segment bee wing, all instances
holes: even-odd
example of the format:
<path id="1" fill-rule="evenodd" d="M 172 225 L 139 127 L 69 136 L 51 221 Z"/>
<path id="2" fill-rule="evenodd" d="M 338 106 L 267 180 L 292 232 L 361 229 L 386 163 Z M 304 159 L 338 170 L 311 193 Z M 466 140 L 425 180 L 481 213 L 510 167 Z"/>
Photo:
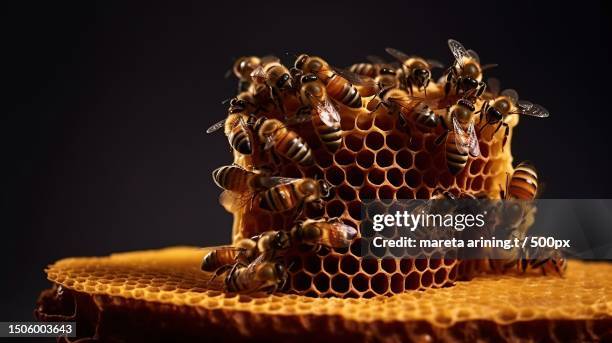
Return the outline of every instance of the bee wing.
<path id="1" fill-rule="evenodd" d="M 500 80 L 496 78 L 489 78 L 487 81 L 487 87 L 491 93 L 495 96 L 499 95 L 500 94 L 501 86 Z"/>
<path id="2" fill-rule="evenodd" d="M 410 56 L 396 49 L 387 47 L 389 48 L 385 48 L 385 51 L 401 63 L 402 63 L 409 59 L 411 57 Z"/>
<path id="3" fill-rule="evenodd" d="M 347 225 L 340 221 L 329 224 L 329 229 L 329 242 L 332 248 L 343 248 L 348 247 L 353 240 L 357 234 L 357 230 L 351 226 Z"/>
<path id="4" fill-rule="evenodd" d="M 225 123 L 225 119 L 222 120 L 216 123 L 209 127 L 206 131 L 207 134 L 209 134 L 218 130 L 223 127 Z"/>
<path id="5" fill-rule="evenodd" d="M 429 64 L 430 69 L 435 68 L 443 68 L 445 67 L 444 64 L 436 60 L 432 59 L 429 59 L 425 61 Z"/>
<path id="6" fill-rule="evenodd" d="M 549 116 L 549 112 L 543 107 L 537 104 L 534 104 L 528 101 L 525 101 L 521 100 L 518 102 L 519 112 L 521 114 L 539 117 L 547 117 Z"/>
<path id="7" fill-rule="evenodd" d="M 489 69 L 494 68 L 498 66 L 498 64 L 494 63 L 489 63 L 491 64 L 482 65 L 481 67 L 481 71 L 484 71 Z"/>
<path id="8" fill-rule="evenodd" d="M 277 56 L 271 55 L 266 55 L 260 59 L 262 65 L 266 65 L 267 64 L 276 62 L 280 62 L 280 60 Z"/>
<path id="9" fill-rule="evenodd" d="M 265 179 L 264 179 L 262 183 L 267 187 L 270 188 L 281 185 L 292 183 L 300 179 L 296 178 L 284 177 L 280 177 L 272 176 L 274 177 L 269 177 Z"/>
<path id="10" fill-rule="evenodd" d="M 259 65 L 258 67 L 251 72 L 250 76 L 254 79 L 265 79 L 265 73 L 264 69 L 262 65 Z"/>
<path id="11" fill-rule="evenodd" d="M 468 55 L 473 58 L 476 62 L 480 64 L 480 58 L 479 56 L 474 50 L 470 49 L 468 50 L 467 51 Z"/>
<path id="12" fill-rule="evenodd" d="M 273 135 L 268 135 L 270 136 L 266 136 L 265 139 L 264 150 L 268 150 L 272 148 L 275 144 L 274 140 L 272 136 Z"/>
<path id="13" fill-rule="evenodd" d="M 329 127 L 335 127 L 340 124 L 341 117 L 339 113 L 333 104 L 325 97 L 324 99 L 320 100 L 313 96 L 310 96 L 313 106 L 319 117 L 324 124 Z"/>
<path id="14" fill-rule="evenodd" d="M 367 60 L 371 63 L 379 65 L 383 65 L 388 63 L 385 60 L 379 56 L 373 55 L 368 55 L 367 57 L 366 55 L 366 60 Z"/>
<path id="15" fill-rule="evenodd" d="M 455 117 L 453 117 L 453 129 L 455 136 L 455 140 L 456 146 L 459 152 L 464 153 L 468 153 L 475 157 L 480 155 L 480 153 L 478 141 L 473 123 L 470 123 L 468 127 L 467 132 L 461 127 L 461 125 Z"/>
<path id="16" fill-rule="evenodd" d="M 376 87 L 376 82 L 372 78 L 365 76 L 360 75 L 347 70 L 335 67 L 332 67 L 333 71 L 354 85 L 368 87 Z"/>
<path id="17" fill-rule="evenodd" d="M 460 66 L 463 66 L 464 60 L 465 58 L 469 58 L 470 56 L 468 52 L 463 45 L 459 42 L 455 40 L 449 38 L 448 43 L 449 49 L 450 49 L 457 62 Z"/>
<path id="18" fill-rule="evenodd" d="M 288 118 L 285 122 L 286 126 L 298 125 L 307 122 L 311 120 L 311 118 L 310 114 L 304 113 L 305 114 L 296 115 Z"/>
<path id="19" fill-rule="evenodd" d="M 252 192 L 239 193 L 231 191 L 226 190 L 221 193 L 219 197 L 219 203 L 227 210 L 233 212 L 245 208 L 252 201 L 254 193 Z"/>
<path id="20" fill-rule="evenodd" d="M 519 96 L 516 90 L 512 89 L 506 89 L 501 92 L 500 95 L 508 97 L 514 105 L 517 105 L 518 104 Z"/>

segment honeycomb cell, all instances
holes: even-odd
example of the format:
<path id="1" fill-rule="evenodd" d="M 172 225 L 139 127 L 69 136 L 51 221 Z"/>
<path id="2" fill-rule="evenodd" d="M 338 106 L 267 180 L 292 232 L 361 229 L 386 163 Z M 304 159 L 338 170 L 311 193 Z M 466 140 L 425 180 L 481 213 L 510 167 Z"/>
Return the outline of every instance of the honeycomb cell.
<path id="1" fill-rule="evenodd" d="M 364 185 L 359 191 L 359 196 L 360 200 L 365 201 L 372 200 L 376 198 L 376 187 L 375 187 L 371 185 Z"/>
<path id="2" fill-rule="evenodd" d="M 326 172 L 325 177 L 328 182 L 335 186 L 341 185 L 345 181 L 345 177 L 344 170 L 338 167 L 334 166 L 333 166 L 326 170 Z"/>
<path id="3" fill-rule="evenodd" d="M 388 167 L 392 165 L 394 161 L 394 157 L 392 152 L 391 151 L 386 149 L 382 149 L 376 153 L 376 163 L 378 166 L 383 168 Z"/>
<path id="4" fill-rule="evenodd" d="M 292 278 L 292 288 L 298 291 L 302 291 L 310 289 L 312 282 L 312 278 L 307 274 L 303 272 L 297 272 L 299 273 L 294 274 Z"/>
<path id="5" fill-rule="evenodd" d="M 366 274 L 360 273 L 356 275 L 355 275 L 352 280 L 352 284 L 354 289 L 360 292 L 363 292 L 369 289 L 369 278 Z"/>
<path id="6" fill-rule="evenodd" d="M 385 200 L 389 201 L 394 199 L 394 197 L 395 191 L 393 187 L 386 185 L 379 188 L 378 193 L 378 199 L 382 199 L 381 200 L 386 202 Z"/>
<path id="7" fill-rule="evenodd" d="M 405 145 L 404 137 L 396 133 L 390 133 L 392 134 L 388 134 L 385 138 L 385 143 L 387 147 L 393 151 L 398 151 L 404 147 Z"/>
<path id="8" fill-rule="evenodd" d="M 384 137 L 381 133 L 376 131 L 371 131 L 373 132 L 368 133 L 366 137 L 365 146 L 370 149 L 375 151 L 378 150 L 383 147 L 384 143 Z"/>
<path id="9" fill-rule="evenodd" d="M 344 141 L 345 143 L 346 148 L 351 151 L 357 153 L 363 150 L 363 136 L 353 134 L 346 136 Z"/>
<path id="10" fill-rule="evenodd" d="M 402 185 L 403 183 L 403 175 L 402 171 L 398 168 L 390 168 L 386 173 L 386 177 L 387 181 L 393 185 L 393 186 L 398 187 Z"/>
<path id="11" fill-rule="evenodd" d="M 377 260 L 373 258 L 365 258 L 361 260 L 361 269 L 366 273 L 372 275 L 376 273 L 379 269 L 379 265 Z"/>
<path id="12" fill-rule="evenodd" d="M 345 209 L 345 206 L 343 202 L 339 200 L 334 200 L 329 202 L 328 202 L 326 206 L 326 211 L 329 218 L 332 218 L 341 217 Z"/>
<path id="13" fill-rule="evenodd" d="M 382 295 L 386 293 L 388 291 L 389 287 L 389 279 L 387 275 L 382 273 L 378 273 L 372 277 L 371 283 L 371 287 L 373 291 L 377 294 Z"/>
<path id="14" fill-rule="evenodd" d="M 335 162 L 339 165 L 347 165 L 352 164 L 355 160 L 355 154 L 349 150 L 347 149 L 342 149 L 335 153 L 334 158 Z"/>
<path id="15" fill-rule="evenodd" d="M 396 199 L 414 199 L 415 197 L 413 191 L 409 188 L 405 186 L 401 187 L 400 187 L 396 193 Z"/>
<path id="16" fill-rule="evenodd" d="M 357 195 L 356 191 L 351 187 L 347 185 L 342 185 L 337 189 L 337 193 L 340 198 L 345 201 L 351 201 L 356 199 Z"/>
<path id="17" fill-rule="evenodd" d="M 378 128 L 383 131 L 390 131 L 393 127 L 393 120 L 392 115 L 379 113 L 375 116 L 374 126 Z"/>
<path id="18" fill-rule="evenodd" d="M 348 291 L 349 287 L 350 284 L 349 279 L 346 275 L 342 274 L 337 274 L 332 277 L 331 283 L 331 287 L 335 292 L 340 293 L 344 293 Z"/>
<path id="19" fill-rule="evenodd" d="M 432 163 L 431 155 L 424 151 L 420 151 L 422 152 L 417 153 L 415 157 L 415 166 L 418 170 L 423 171 L 424 171 L 429 168 Z"/>
<path id="20" fill-rule="evenodd" d="M 373 169 L 368 173 L 367 177 L 369 182 L 374 185 L 381 185 L 385 180 L 385 171 L 380 169 Z"/>
<path id="21" fill-rule="evenodd" d="M 356 157 L 356 161 L 359 166 L 365 169 L 368 169 L 372 167 L 374 163 L 374 157 L 375 157 L 374 153 L 368 150 L 364 150 L 360 152 L 359 152 Z"/>
<path id="22" fill-rule="evenodd" d="M 414 169 L 409 169 L 411 170 L 407 171 L 404 178 L 407 185 L 412 188 L 416 188 L 420 185 L 422 181 L 421 177 L 422 177 L 418 170 Z"/>
<path id="23" fill-rule="evenodd" d="M 392 272 L 393 274 L 396 270 L 397 266 L 396 260 L 393 258 L 383 258 L 381 261 L 381 266 L 384 271 L 391 274 Z"/>
<path id="24" fill-rule="evenodd" d="M 334 274 L 338 272 L 340 258 L 337 254 L 333 254 L 325 257 L 323 261 L 323 267 L 325 271 L 326 272 L 330 274 Z"/>
<path id="25" fill-rule="evenodd" d="M 403 149 L 399 151 L 398 151 L 395 156 L 395 160 L 396 164 L 400 166 L 401 168 L 406 169 L 410 168 L 412 165 L 412 154 L 409 150 Z"/>
<path id="26" fill-rule="evenodd" d="M 316 290 L 322 293 L 326 292 L 329 290 L 330 286 L 330 278 L 326 274 L 320 273 L 315 276 L 313 280 Z"/>
<path id="27" fill-rule="evenodd" d="M 356 127 L 361 130 L 365 131 L 369 130 L 372 126 L 373 122 L 372 117 L 369 113 L 361 113 L 363 114 L 359 114 L 355 122 Z"/>
<path id="28" fill-rule="evenodd" d="M 350 255 L 347 255 L 342 257 L 340 263 L 340 267 L 341 271 L 348 275 L 352 275 L 356 273 L 359 269 L 360 265 L 359 262 L 354 256 Z"/>

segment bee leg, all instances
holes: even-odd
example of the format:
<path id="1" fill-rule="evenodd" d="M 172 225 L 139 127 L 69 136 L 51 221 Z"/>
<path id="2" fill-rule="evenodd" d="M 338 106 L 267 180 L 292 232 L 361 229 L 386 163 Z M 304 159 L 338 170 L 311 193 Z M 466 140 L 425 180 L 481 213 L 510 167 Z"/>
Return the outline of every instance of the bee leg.
<path id="1" fill-rule="evenodd" d="M 435 145 L 440 145 L 448 135 L 449 134 L 449 130 L 447 130 L 437 138 L 436 139 L 434 142 Z"/>
<path id="2" fill-rule="evenodd" d="M 504 127 L 505 126 L 504 138 L 503 139 L 502 146 L 502 150 L 503 152 L 509 133 L 509 125 L 507 123 L 503 123 Z"/>
<path id="3" fill-rule="evenodd" d="M 490 139 L 492 140 L 494 136 L 499 130 L 503 123 L 503 121 L 500 121 L 500 122 L 494 131 L 491 135 L 491 138 Z M 502 145 L 502 151 L 503 149 L 503 143 Z"/>

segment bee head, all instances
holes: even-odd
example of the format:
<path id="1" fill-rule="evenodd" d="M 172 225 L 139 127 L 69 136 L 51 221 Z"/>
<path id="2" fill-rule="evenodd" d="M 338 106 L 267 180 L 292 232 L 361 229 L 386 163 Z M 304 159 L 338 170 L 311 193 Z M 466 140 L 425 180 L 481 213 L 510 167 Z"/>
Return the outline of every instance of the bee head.
<path id="1" fill-rule="evenodd" d="M 274 248 L 278 250 L 283 250 L 289 248 L 290 243 L 290 239 L 288 234 L 284 231 L 279 231 L 274 235 L 272 243 Z"/>
<path id="2" fill-rule="evenodd" d="M 480 66 L 475 60 L 470 60 L 465 63 L 462 69 L 462 76 L 465 77 L 471 78 L 477 81 L 481 81 L 482 77 L 482 74 Z"/>
<path id="3" fill-rule="evenodd" d="M 330 183 L 323 179 L 318 179 L 320 180 L 317 180 L 319 187 L 319 188 L 321 195 L 322 198 L 325 198 L 329 196 L 331 192 L 332 186 Z"/>
<path id="4" fill-rule="evenodd" d="M 306 63 L 308 61 L 309 57 L 307 54 L 302 54 L 298 56 L 294 64 L 294 67 L 297 69 L 303 70 Z"/>

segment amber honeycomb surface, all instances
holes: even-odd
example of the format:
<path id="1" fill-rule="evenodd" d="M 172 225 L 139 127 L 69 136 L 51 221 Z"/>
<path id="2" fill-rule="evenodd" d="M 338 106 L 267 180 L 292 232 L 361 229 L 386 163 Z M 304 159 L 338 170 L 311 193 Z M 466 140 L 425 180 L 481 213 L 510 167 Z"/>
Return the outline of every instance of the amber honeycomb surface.
<path id="1" fill-rule="evenodd" d="M 210 250 L 187 247 L 177 247 L 165 249 L 116 254 L 106 257 L 70 258 L 62 260 L 48 267 L 47 276 L 56 286 L 54 291 L 42 295 L 36 312 L 40 319 L 57 319 L 58 303 L 69 303 L 64 319 L 77 320 L 92 328 L 90 334 L 102 340 L 113 340 L 121 325 L 133 328 L 124 335 L 146 336 L 147 332 L 138 332 L 137 328 L 151 321 L 148 331 L 161 336 L 164 330 L 177 330 L 176 335 L 192 334 L 201 337 L 215 333 L 231 333 L 233 338 L 282 337 L 297 335 L 305 340 L 313 335 L 324 341 L 340 337 L 376 341 L 442 341 L 487 339 L 491 341 L 523 339 L 527 341 L 552 340 L 580 340 L 593 341 L 612 337 L 612 264 L 570 261 L 570 269 L 566 278 L 537 276 L 495 275 L 481 275 L 468 282 L 459 281 L 452 287 L 361 299 L 317 298 L 286 294 L 259 294 L 243 295 L 220 292 L 221 282 L 209 282 L 211 275 L 200 271 L 201 257 Z M 130 314 L 122 320 L 116 321 L 117 313 Z M 60 298 L 73 295 L 72 303 Z"/>
<path id="2" fill-rule="evenodd" d="M 487 126 L 479 136 L 481 156 L 469 159 L 464 169 L 455 176 L 447 168 L 444 144 L 437 146 L 433 141 L 443 133 L 442 127 L 424 133 L 411 118 L 405 124 L 397 114 L 382 106 L 375 108 L 370 102 L 374 97 L 363 97 L 363 108 L 353 109 L 338 104 L 343 134 L 341 147 L 334 152 L 329 152 L 322 144 L 310 122 L 292 128 L 304 138 L 313 150 L 315 166 L 302 167 L 287 160 L 275 164 L 274 176 L 323 178 L 334 186 L 333 194 L 326 202 L 322 211 L 307 207 L 303 217 L 316 218 L 323 216 L 329 218 L 339 217 L 347 224 L 360 229 L 374 208 L 362 209 L 362 204 L 369 201 L 378 206 L 390 199 L 429 199 L 436 189 L 448 190 L 457 194 L 464 193 L 499 198 L 500 185 L 505 184 L 507 174 L 513 171 L 511 150 L 512 130 L 518 123 L 517 114 L 507 119 L 510 131 L 506 145 L 502 150 L 503 129 L 494 134 L 494 126 Z M 388 259 L 382 260 L 362 258 L 361 244 L 358 238 L 349 249 L 342 250 L 324 249 L 318 253 L 306 252 L 292 252 L 285 261 L 290 266 L 290 281 L 284 291 L 291 293 L 318 297 L 335 296 L 349 298 L 371 297 L 384 294 L 399 294 L 407 290 L 434 288 L 452 285 L 455 280 L 469 277 L 487 266 L 470 262 L 464 265 L 453 256 L 443 256 L 434 252 L 414 259 Z M 226 210 L 234 213 L 233 242 L 269 230 L 289 230 L 296 222 L 295 210 L 280 214 L 263 211 L 254 206 L 237 209 L 226 205 Z M 259 160 L 255 155 L 247 157 L 234 153 L 235 163 L 255 169 L 272 162 Z M 427 93 L 433 98 L 442 97 L 440 86 L 432 84 Z M 449 106 L 457 100 L 450 96 L 445 101 Z M 275 113 L 265 113 L 269 117 L 274 117 Z M 483 102 L 479 100 L 476 107 L 480 107 Z M 376 209 L 380 214 L 385 209 Z"/>

